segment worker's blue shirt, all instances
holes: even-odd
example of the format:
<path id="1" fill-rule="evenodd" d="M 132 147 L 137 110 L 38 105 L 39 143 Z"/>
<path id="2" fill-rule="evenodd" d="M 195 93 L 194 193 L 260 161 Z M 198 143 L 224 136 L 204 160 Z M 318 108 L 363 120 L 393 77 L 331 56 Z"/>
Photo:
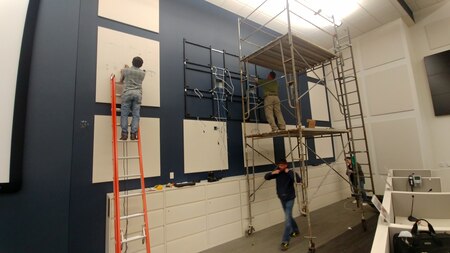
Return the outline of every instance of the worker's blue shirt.
<path id="1" fill-rule="evenodd" d="M 294 185 L 295 182 L 294 177 L 294 172 L 291 170 L 289 170 L 288 173 L 282 171 L 278 174 L 272 174 L 272 172 L 270 172 L 265 175 L 265 179 L 267 180 L 276 179 L 276 182 L 277 194 L 280 199 L 280 200 L 285 201 L 293 199 L 296 197 Z M 297 178 L 297 182 L 300 183 L 301 179 L 297 172 L 295 174 Z"/>

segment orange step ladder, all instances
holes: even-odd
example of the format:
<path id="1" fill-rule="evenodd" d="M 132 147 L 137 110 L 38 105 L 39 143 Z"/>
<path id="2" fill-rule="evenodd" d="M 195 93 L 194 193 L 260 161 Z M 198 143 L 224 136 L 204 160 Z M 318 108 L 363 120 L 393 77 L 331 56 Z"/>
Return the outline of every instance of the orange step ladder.
<path id="1" fill-rule="evenodd" d="M 141 240 L 146 246 L 146 252 L 150 253 L 150 239 L 148 222 L 146 196 L 144 176 L 143 160 L 140 129 L 138 130 L 137 137 L 138 137 L 137 141 L 129 140 L 119 140 L 118 131 L 120 132 L 120 125 L 117 121 L 116 97 L 121 94 L 116 94 L 116 85 L 115 76 L 113 73 L 110 78 L 111 80 L 111 105 L 112 127 L 113 165 L 114 211 L 115 211 L 114 222 L 115 246 L 115 253 L 121 253 L 124 245 L 132 241 Z M 121 217 L 120 208 L 121 199 L 127 202 L 129 197 L 137 196 L 141 194 L 142 200 L 142 213 L 127 214 Z M 142 233 L 139 235 L 128 237 L 127 228 L 124 232 L 121 228 L 121 220 L 138 219 L 143 217 Z M 124 162 L 124 166 L 131 159 L 139 159 L 139 174 L 129 174 L 119 175 L 119 160 Z M 138 193 L 128 193 L 128 189 L 121 193 L 119 187 L 119 180 L 125 181 L 128 180 L 137 179 L 140 178 L 141 191 Z M 136 143 L 138 146 L 138 156 L 129 156 L 124 150 L 128 150 L 128 146 Z M 123 149 L 124 153 L 122 156 L 119 156 L 118 147 L 118 142 L 121 142 L 125 148 Z"/>

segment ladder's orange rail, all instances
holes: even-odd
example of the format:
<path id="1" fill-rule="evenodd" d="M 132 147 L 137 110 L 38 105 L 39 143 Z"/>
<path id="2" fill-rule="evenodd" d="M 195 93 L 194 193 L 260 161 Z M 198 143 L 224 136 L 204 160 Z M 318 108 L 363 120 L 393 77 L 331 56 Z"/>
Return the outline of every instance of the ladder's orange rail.
<path id="1" fill-rule="evenodd" d="M 113 155 L 113 166 L 114 170 L 113 175 L 114 201 L 115 215 L 114 219 L 115 237 L 115 252 L 120 253 L 122 248 L 120 220 L 120 198 L 119 196 L 120 192 L 119 188 L 118 157 L 118 146 L 117 121 L 116 98 L 116 87 L 115 76 L 113 73 L 111 76 L 111 109 L 112 121 Z M 141 188 L 142 204 L 144 216 L 144 220 L 146 252 L 150 253 L 150 240 L 148 220 L 147 211 L 147 207 L 145 187 L 143 160 L 141 140 L 141 133 L 139 127 L 138 132 L 138 139 L 137 141 L 138 145 L 140 177 Z"/>
<path id="2" fill-rule="evenodd" d="M 142 197 L 143 209 L 145 225 L 145 231 L 146 235 L 145 239 L 147 252 L 150 253 L 150 239 L 148 222 L 147 207 L 146 197 L 145 186 L 144 174 L 143 159 L 142 151 L 141 138 L 141 132 L 139 127 L 138 132 L 138 144 L 139 160 L 140 174 L 140 178 Z"/>
<path id="3" fill-rule="evenodd" d="M 114 219 L 115 239 L 115 253 L 121 253 L 121 244 L 120 223 L 120 200 L 119 193 L 120 195 L 119 186 L 118 163 L 118 146 L 117 142 L 118 138 L 117 133 L 117 122 L 116 99 L 116 89 L 115 76 L 113 73 L 111 76 L 111 107 L 112 123 L 113 161 L 113 177 L 114 199 L 114 203 L 115 215 Z"/>

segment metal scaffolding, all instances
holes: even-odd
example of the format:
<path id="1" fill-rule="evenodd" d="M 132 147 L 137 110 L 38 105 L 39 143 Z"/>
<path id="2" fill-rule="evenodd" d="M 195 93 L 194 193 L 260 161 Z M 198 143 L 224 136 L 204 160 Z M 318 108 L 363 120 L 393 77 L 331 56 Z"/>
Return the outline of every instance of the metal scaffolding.
<path id="1" fill-rule="evenodd" d="M 286 0 L 284 8 L 262 25 L 258 25 L 251 20 L 263 6 L 269 1 L 265 0 L 246 17 L 238 19 L 239 52 L 241 84 L 245 167 L 248 190 L 248 197 L 249 207 L 248 211 L 249 223 L 247 235 L 254 233 L 252 210 L 252 203 L 255 199 L 255 195 L 260 186 L 256 187 L 255 178 L 255 160 L 249 161 L 256 153 L 275 164 L 271 159 L 259 152 L 255 146 L 255 140 L 266 138 L 281 137 L 289 137 L 289 151 L 286 156 L 292 163 L 293 169 L 298 169 L 303 181 L 297 188 L 297 202 L 302 196 L 302 203 L 297 204 L 307 219 L 308 228 L 309 252 L 315 252 L 315 246 L 310 217 L 308 189 L 308 167 L 306 161 L 306 152 L 311 151 L 324 162 L 326 161 L 317 155 L 305 142 L 305 138 L 330 137 L 338 137 L 342 143 L 342 153 L 334 157 L 342 155 L 353 157 L 354 165 L 357 166 L 357 161 L 365 161 L 360 164 L 369 170 L 366 178 L 370 178 L 372 189 L 366 191 L 375 194 L 374 189 L 367 142 L 355 68 L 353 61 L 353 54 L 349 32 L 341 36 L 341 29 L 336 23 L 333 17 L 327 17 L 321 14 L 320 10 L 314 10 L 298 0 Z M 262 105 L 252 102 L 255 87 L 249 69 L 249 63 L 283 73 L 284 83 L 286 87 L 287 99 L 282 101 L 295 117 L 295 129 L 253 134 L 248 134 L 247 123 L 252 113 L 256 112 Z M 307 92 L 314 88 L 318 84 L 324 85 L 327 91 L 338 103 L 345 120 L 346 129 L 322 128 L 305 128 L 302 123 L 301 100 Z M 328 50 L 306 40 L 293 31 L 291 20 L 293 18 L 306 22 L 330 38 L 332 50 Z M 323 28 L 308 20 L 291 9 L 290 4 L 295 5 L 296 9 L 300 7 L 329 23 L 329 28 Z M 303 74 L 310 74 L 317 78 L 317 83 L 301 95 L 298 77 Z M 276 34 L 269 28 L 279 17 L 284 17 L 287 22 L 287 30 L 285 34 Z M 359 187 L 360 175 L 356 169 L 357 186 L 354 194 L 362 214 L 362 222 L 365 229 L 364 210 L 360 201 L 361 191 Z M 326 163 L 329 168 L 335 172 L 352 187 L 352 183 L 333 168 L 330 163 Z M 326 82 L 327 77 L 334 85 L 335 92 L 329 88 L 330 84 Z M 291 142 L 291 137 L 295 137 L 296 141 L 295 146 Z M 293 155 L 297 149 L 297 158 Z M 254 41 L 265 41 L 258 44 Z"/>

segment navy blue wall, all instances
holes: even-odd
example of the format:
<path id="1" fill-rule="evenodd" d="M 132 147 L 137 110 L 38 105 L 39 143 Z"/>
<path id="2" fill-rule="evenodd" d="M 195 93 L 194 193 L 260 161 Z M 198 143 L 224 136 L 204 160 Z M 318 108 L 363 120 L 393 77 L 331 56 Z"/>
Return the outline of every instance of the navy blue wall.
<path id="1" fill-rule="evenodd" d="M 201 0 L 160 0 L 160 34 L 154 33 L 106 19 L 97 16 L 98 1 L 86 0 L 56 1 L 42 0 L 38 16 L 30 82 L 24 156 L 23 187 L 19 193 L 0 196 L 0 252 L 10 253 L 47 252 L 104 252 L 105 234 L 106 193 L 112 191 L 112 183 L 92 184 L 93 125 L 95 115 L 109 115 L 109 105 L 95 103 L 97 27 L 100 26 L 160 41 L 160 86 L 161 108 L 142 107 L 141 116 L 160 118 L 161 140 L 161 177 L 146 179 L 147 186 L 169 182 L 169 172 L 175 172 L 176 181 L 206 179 L 206 173 L 183 175 L 183 128 L 184 110 L 183 65 L 183 38 L 198 43 L 237 54 L 237 16 Z M 228 137 L 229 170 L 218 173 L 222 176 L 240 175 L 244 173 L 242 151 L 241 122 L 228 122 Z M 284 153 L 282 140 L 278 138 L 275 142 L 276 156 L 281 157 Z M 81 127 L 81 121 L 87 121 L 88 127 Z M 264 166 L 260 170 L 268 170 L 272 166 Z M 304 115 L 308 114 L 309 108 L 305 107 Z M 292 119 L 288 119 L 288 123 L 294 123 Z"/>
<path id="2" fill-rule="evenodd" d="M 48 252 L 68 252 L 70 191 L 70 175 L 72 159 L 73 122 L 76 78 L 78 31 L 79 7 L 80 2 L 76 0 L 66 1 L 49 1 L 43 0 L 40 4 L 37 21 L 30 74 L 25 132 L 23 178 L 22 189 L 17 193 L 0 196 L 0 252 L 9 253 Z"/>

